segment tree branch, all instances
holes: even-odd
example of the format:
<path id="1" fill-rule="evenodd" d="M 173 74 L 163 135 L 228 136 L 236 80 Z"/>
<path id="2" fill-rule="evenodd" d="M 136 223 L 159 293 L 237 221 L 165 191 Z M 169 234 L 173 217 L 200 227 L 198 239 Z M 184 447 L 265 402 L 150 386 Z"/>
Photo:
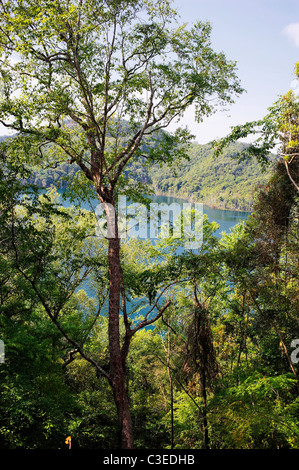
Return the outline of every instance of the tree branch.
<path id="1" fill-rule="evenodd" d="M 133 329 L 131 331 L 131 335 L 133 335 L 139 330 L 157 321 L 163 314 L 166 309 L 170 306 L 171 302 L 169 299 L 164 306 L 160 309 L 157 315 L 153 318 L 149 320 L 145 319 L 141 322 Z"/>
<path id="2" fill-rule="evenodd" d="M 290 180 L 297 190 L 299 193 L 299 187 L 294 180 L 290 173 L 289 166 L 288 162 L 284 159 L 283 159 L 285 164 L 286 170 Z"/>

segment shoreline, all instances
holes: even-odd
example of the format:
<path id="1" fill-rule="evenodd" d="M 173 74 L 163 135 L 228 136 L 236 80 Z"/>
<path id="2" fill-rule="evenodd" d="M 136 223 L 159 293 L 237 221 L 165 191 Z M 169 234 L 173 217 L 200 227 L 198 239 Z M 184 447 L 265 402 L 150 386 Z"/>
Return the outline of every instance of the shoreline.
<path id="1" fill-rule="evenodd" d="M 248 210 L 234 208 L 231 208 L 221 207 L 217 205 L 214 205 L 210 203 L 209 204 L 204 201 L 200 201 L 196 200 L 191 197 L 186 197 L 179 195 L 178 195 L 171 193 L 165 193 L 157 191 L 155 191 L 154 194 L 155 196 L 170 197 L 183 200 L 184 201 L 192 203 L 201 203 L 205 206 L 212 209 L 215 209 L 227 211 L 234 211 L 239 212 L 252 213 L 254 209 Z"/>
<path id="2" fill-rule="evenodd" d="M 171 193 L 164 193 L 160 191 L 156 191 L 154 188 L 154 192 L 153 195 L 156 196 L 167 197 L 179 199 L 186 202 L 193 203 L 201 203 L 206 207 L 212 209 L 227 211 L 235 211 L 241 213 L 246 213 L 251 214 L 253 210 L 254 209 L 248 210 L 240 209 L 223 207 L 202 201 L 197 200 L 192 197 L 188 197 Z M 49 186 L 41 186 L 38 188 L 45 191 L 47 190 L 54 186 L 57 190 L 63 191 L 66 188 L 60 187 L 57 185 L 51 185 Z"/>

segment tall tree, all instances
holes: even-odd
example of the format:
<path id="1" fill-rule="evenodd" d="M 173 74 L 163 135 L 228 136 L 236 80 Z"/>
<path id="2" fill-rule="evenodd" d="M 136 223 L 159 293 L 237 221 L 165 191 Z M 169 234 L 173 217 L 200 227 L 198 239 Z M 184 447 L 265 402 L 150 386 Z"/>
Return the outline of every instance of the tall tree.
<path id="1" fill-rule="evenodd" d="M 126 187 L 123 176 L 124 168 L 130 160 L 142 156 L 153 161 L 170 162 L 185 155 L 185 148 L 190 139 L 189 131 L 179 129 L 172 135 L 164 133 L 169 124 L 182 117 L 190 104 L 195 106 L 195 117 L 198 121 L 213 112 L 216 106 L 231 103 L 233 96 L 242 92 L 235 73 L 236 64 L 227 60 L 224 54 L 213 51 L 210 42 L 211 26 L 207 23 L 197 22 L 190 28 L 175 25 L 176 14 L 168 0 L 157 3 L 151 0 L 72 0 L 2 0 L 0 7 L 0 32 L 2 95 L 0 107 L 0 122 L 18 134 L 10 143 L 18 159 L 22 153 L 26 160 L 41 164 L 65 161 L 79 166 L 88 182 L 93 184 L 100 202 L 104 204 L 107 218 L 115 233 L 109 236 L 108 256 L 110 283 L 109 302 L 109 342 L 110 368 L 107 376 L 112 387 L 120 421 L 123 448 L 133 448 L 133 433 L 125 380 L 124 364 L 130 341 L 136 329 L 132 331 L 124 309 L 126 330 L 125 347 L 121 345 L 119 329 L 120 298 L 123 287 L 117 215 L 115 211 L 118 193 Z M 142 145 L 148 136 L 152 136 L 152 145 Z M 162 138 L 154 138 L 158 131 L 162 131 Z"/>

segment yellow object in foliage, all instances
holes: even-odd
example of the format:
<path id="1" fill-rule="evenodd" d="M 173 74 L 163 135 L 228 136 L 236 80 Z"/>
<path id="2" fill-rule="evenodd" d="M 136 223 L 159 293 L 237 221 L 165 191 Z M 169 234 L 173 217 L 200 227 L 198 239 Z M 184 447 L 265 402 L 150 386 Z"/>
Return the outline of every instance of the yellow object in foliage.
<path id="1" fill-rule="evenodd" d="M 71 441 L 71 436 L 68 436 L 65 441 L 65 444 L 69 444 Z"/>

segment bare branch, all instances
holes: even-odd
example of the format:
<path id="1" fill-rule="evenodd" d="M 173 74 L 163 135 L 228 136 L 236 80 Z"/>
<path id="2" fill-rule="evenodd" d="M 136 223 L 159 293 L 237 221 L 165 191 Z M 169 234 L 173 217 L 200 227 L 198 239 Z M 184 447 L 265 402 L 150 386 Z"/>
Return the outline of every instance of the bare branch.
<path id="1" fill-rule="evenodd" d="M 299 187 L 294 180 L 291 174 L 290 173 L 289 166 L 288 162 L 284 159 L 283 159 L 284 161 L 287 173 L 293 185 L 294 185 L 298 192 L 299 192 Z"/>
<path id="2" fill-rule="evenodd" d="M 149 320 L 144 319 L 144 320 L 137 325 L 131 332 L 132 335 L 142 328 L 143 328 L 157 321 L 163 314 L 166 309 L 170 306 L 171 302 L 169 299 L 164 306 L 160 309 L 155 317 Z"/>

